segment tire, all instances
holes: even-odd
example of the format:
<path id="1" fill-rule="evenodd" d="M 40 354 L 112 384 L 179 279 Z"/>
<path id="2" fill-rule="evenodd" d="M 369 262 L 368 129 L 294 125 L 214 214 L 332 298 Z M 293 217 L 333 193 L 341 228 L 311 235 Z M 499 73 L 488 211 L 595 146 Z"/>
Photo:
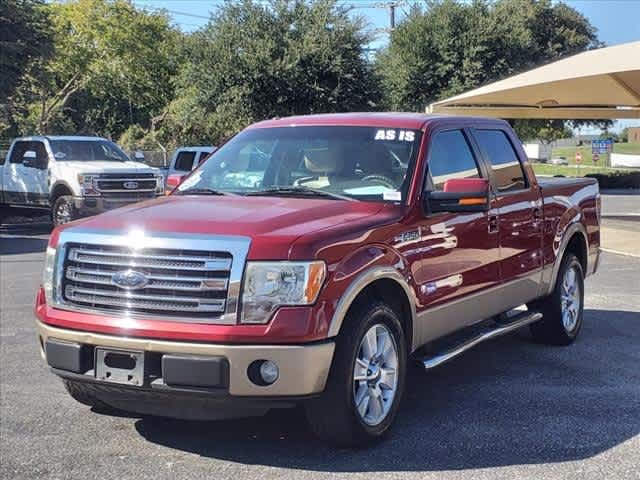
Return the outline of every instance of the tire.
<path id="1" fill-rule="evenodd" d="M 352 307 L 345 320 L 341 332 L 337 339 L 334 357 L 325 389 L 319 398 L 308 401 L 305 405 L 306 416 L 311 429 L 317 437 L 336 446 L 347 447 L 363 446 L 381 438 L 390 430 L 400 403 L 404 387 L 407 364 L 407 350 L 404 332 L 397 314 L 388 306 L 378 301 L 367 299 Z M 386 355 L 374 355 L 377 359 L 367 367 L 363 367 L 362 361 L 369 347 L 363 343 L 365 335 L 375 331 L 375 339 L 377 352 L 384 350 Z M 389 349 L 389 344 L 396 350 L 395 375 L 389 374 L 393 369 L 393 356 Z M 364 417 L 355 406 L 359 398 L 364 411 Z M 370 380 L 355 380 L 356 374 L 360 377 L 371 375 Z M 361 360 L 356 368 L 357 358 Z"/>
<path id="2" fill-rule="evenodd" d="M 531 304 L 529 308 L 540 312 L 544 315 L 541 320 L 530 325 L 530 331 L 535 341 L 539 343 L 564 346 L 573 343 L 581 330 L 583 318 L 584 294 L 584 274 L 582 266 L 577 257 L 571 253 L 567 253 L 562 260 L 554 288 L 552 294 Z"/>
<path id="3" fill-rule="evenodd" d="M 72 196 L 68 195 L 63 195 L 58 197 L 57 197 L 53 203 L 52 212 L 52 222 L 55 227 L 59 226 L 74 220 L 78 217 Z"/>
<path id="4" fill-rule="evenodd" d="M 72 398 L 78 402 L 84 405 L 95 408 L 100 411 L 106 412 L 111 411 L 116 411 L 116 409 L 98 399 L 90 393 L 90 386 L 84 383 L 66 379 L 62 379 L 63 383 L 67 391 Z"/>

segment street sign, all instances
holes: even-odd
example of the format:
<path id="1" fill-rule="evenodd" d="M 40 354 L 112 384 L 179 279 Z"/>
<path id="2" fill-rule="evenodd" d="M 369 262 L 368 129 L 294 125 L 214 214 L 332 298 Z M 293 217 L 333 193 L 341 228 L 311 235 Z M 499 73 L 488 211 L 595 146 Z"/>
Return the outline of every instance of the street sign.
<path id="1" fill-rule="evenodd" d="M 591 144 L 593 154 L 604 154 L 612 152 L 613 143 L 613 139 L 600 139 L 598 140 L 593 140 Z"/>
<path id="2" fill-rule="evenodd" d="M 581 151 L 577 151 L 575 155 L 575 162 L 578 164 L 582 162 L 582 155 Z"/>

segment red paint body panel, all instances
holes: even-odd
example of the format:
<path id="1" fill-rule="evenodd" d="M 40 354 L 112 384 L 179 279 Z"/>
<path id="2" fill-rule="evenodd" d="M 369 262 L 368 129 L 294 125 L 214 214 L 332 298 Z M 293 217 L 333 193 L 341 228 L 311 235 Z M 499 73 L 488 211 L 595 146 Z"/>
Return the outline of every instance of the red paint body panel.
<path id="1" fill-rule="evenodd" d="M 563 181 L 539 185 L 517 139 L 506 123 L 500 120 L 431 116 L 416 114 L 385 114 L 373 113 L 292 117 L 261 122 L 248 128 L 289 127 L 313 125 L 377 126 L 391 128 L 422 129 L 424 133 L 408 195 L 405 204 L 302 198 L 174 195 L 129 206 L 56 229 L 51 235 L 50 244 L 56 246 L 60 230 L 77 225 L 99 231 L 141 229 L 148 235 L 158 232 L 169 232 L 243 236 L 251 238 L 248 260 L 323 260 L 327 266 L 327 277 L 315 305 L 307 307 L 283 307 L 264 325 L 219 325 L 173 322 L 149 319 L 124 319 L 119 317 L 64 311 L 45 305 L 43 295 L 38 296 L 36 314 L 41 321 L 58 327 L 117 335 L 221 343 L 303 343 L 327 338 L 333 316 L 344 293 L 361 274 L 375 267 L 391 267 L 403 278 L 411 292 L 417 313 L 538 272 L 556 262 L 561 235 L 572 222 L 580 222 L 586 230 L 591 254 L 596 254 L 599 247 L 599 199 L 597 187 L 591 180 Z M 516 146 L 530 183 L 527 189 L 493 198 L 489 212 L 424 214 L 423 186 L 428 159 L 430 138 L 442 129 L 471 129 L 480 127 L 505 129 Z M 498 217 L 499 232 L 491 232 L 490 222 L 493 215 Z M 479 191 L 486 187 L 487 181 L 480 179 L 473 182 Z M 461 183 L 451 182 L 448 191 L 459 191 Z M 543 218 L 533 216 L 538 205 L 543 209 Z M 465 326 L 452 323 L 450 328 Z"/>

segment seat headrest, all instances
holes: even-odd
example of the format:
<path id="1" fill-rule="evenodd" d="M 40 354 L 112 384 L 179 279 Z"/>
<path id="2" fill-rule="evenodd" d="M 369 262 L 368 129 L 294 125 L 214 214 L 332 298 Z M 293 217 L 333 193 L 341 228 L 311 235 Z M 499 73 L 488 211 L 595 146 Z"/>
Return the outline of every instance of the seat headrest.
<path id="1" fill-rule="evenodd" d="M 343 164 L 340 148 L 333 146 L 328 147 L 330 148 L 322 149 L 306 150 L 304 153 L 304 161 L 306 169 L 313 173 L 332 174 L 341 171 Z"/>

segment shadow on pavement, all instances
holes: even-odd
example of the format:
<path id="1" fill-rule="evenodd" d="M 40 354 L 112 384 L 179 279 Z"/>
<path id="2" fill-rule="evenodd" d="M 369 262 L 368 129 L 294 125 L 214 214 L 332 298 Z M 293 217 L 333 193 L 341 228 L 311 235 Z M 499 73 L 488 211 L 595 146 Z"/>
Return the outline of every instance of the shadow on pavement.
<path id="1" fill-rule="evenodd" d="M 4 236 L 0 238 L 0 255 L 11 255 L 33 253 L 43 252 L 46 250 L 48 239 L 28 236 Z"/>
<path id="2" fill-rule="evenodd" d="M 414 369 L 409 376 L 407 391 L 393 430 L 387 439 L 367 449 L 357 450 L 331 449 L 313 438 L 306 428 L 302 409 L 273 411 L 265 417 L 217 422 L 190 422 L 146 417 L 135 422 L 137 431 L 150 442 L 204 456 L 241 463 L 328 472 L 411 471 L 434 471 L 571 461 L 592 457 L 640 434 L 640 348 L 640 316 L 637 312 L 585 310 L 585 324 L 580 339 L 570 347 L 552 347 L 533 344 L 526 330 L 484 344 L 429 374 Z"/>

